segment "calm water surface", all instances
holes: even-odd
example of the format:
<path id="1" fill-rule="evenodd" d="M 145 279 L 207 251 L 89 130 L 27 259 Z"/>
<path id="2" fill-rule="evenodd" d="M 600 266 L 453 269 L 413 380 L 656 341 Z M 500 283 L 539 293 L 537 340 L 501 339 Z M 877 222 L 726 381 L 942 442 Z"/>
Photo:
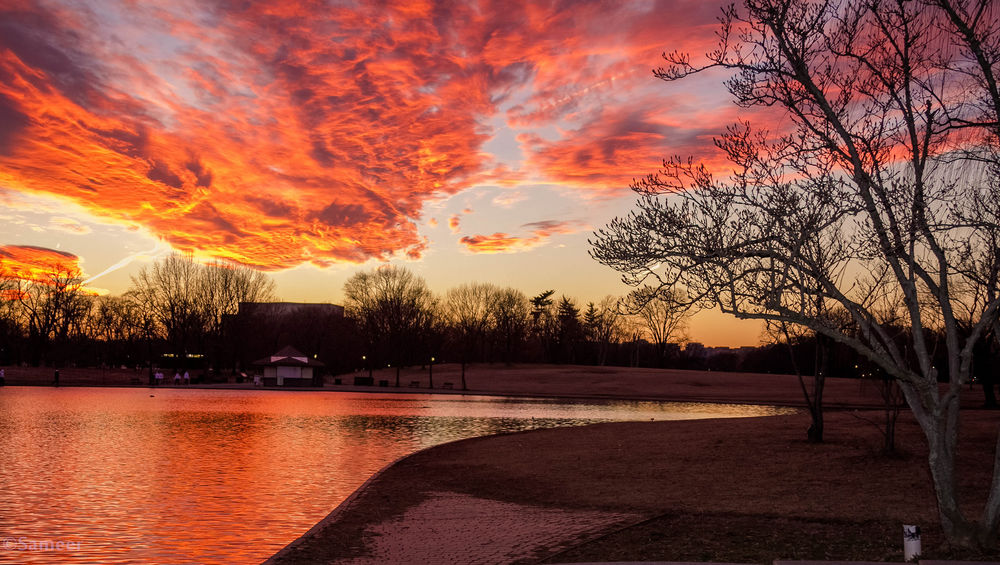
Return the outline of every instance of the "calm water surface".
<path id="1" fill-rule="evenodd" d="M 244 563 L 261 561 L 309 529 L 379 468 L 408 453 L 447 441 L 502 432 L 610 421 L 773 415 L 788 410 L 757 406 L 638 402 L 573 403 L 562 401 L 467 396 L 176 389 L 117 389 L 0 387 L 0 547 L 0 563 Z"/>

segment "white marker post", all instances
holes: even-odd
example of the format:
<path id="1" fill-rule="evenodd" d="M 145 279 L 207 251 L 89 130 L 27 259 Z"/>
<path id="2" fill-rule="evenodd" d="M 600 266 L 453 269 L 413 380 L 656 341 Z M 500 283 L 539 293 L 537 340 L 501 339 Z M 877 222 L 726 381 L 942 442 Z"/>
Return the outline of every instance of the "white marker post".
<path id="1" fill-rule="evenodd" d="M 917 560 L 921 553 L 921 536 L 920 527 L 915 525 L 903 525 L 903 538 L 904 560 L 908 562 Z"/>

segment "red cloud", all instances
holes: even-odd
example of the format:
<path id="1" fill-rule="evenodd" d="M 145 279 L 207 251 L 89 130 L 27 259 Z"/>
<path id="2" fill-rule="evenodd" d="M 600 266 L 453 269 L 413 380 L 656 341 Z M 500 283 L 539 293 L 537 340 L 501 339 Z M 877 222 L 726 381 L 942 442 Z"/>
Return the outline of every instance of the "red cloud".
<path id="1" fill-rule="evenodd" d="M 619 194 L 631 184 L 634 179 L 655 171 L 660 167 L 665 156 L 701 153 L 710 167 L 720 169 L 726 165 L 719 151 L 709 152 L 702 147 L 712 144 L 712 136 L 720 132 L 716 126 L 705 127 L 701 121 L 693 121 L 691 125 L 668 123 L 648 112 L 643 113 L 618 109 L 604 112 L 561 139 L 549 141 L 537 135 L 523 134 L 518 138 L 528 156 L 528 160 L 545 178 L 611 195 Z"/>
<path id="2" fill-rule="evenodd" d="M 460 226 L 460 216 L 457 214 L 453 214 L 449 219 L 448 223 L 449 227 L 453 233 L 458 233 Z"/>
<path id="3" fill-rule="evenodd" d="M 468 251 L 475 253 L 510 253 L 528 250 L 545 244 L 553 235 L 574 233 L 587 227 L 579 222 L 565 221 L 543 221 L 526 224 L 522 227 L 529 229 L 531 235 L 524 237 L 512 236 L 506 233 L 495 233 L 491 235 L 479 235 L 462 237 L 459 241 L 465 246 Z"/>
<path id="4" fill-rule="evenodd" d="M 532 166 L 552 180 L 597 186 L 615 185 L 656 168 L 670 136 L 661 129 L 630 129 L 631 124 L 649 125 L 649 118 L 628 122 L 613 112 L 594 114 L 595 103 L 646 83 L 667 29 L 683 29 L 691 38 L 706 35 L 694 22 L 711 20 L 718 7 L 692 1 L 669 10 L 653 6 L 580 1 L 564 7 L 494 0 L 473 4 L 363 3 L 350 7 L 308 2 L 226 4 L 160 2 L 143 3 L 125 17 L 99 20 L 99 13 L 70 4 L 7 3 L 0 11 L 0 184 L 18 190 L 67 196 L 102 217 L 143 225 L 181 251 L 195 251 L 267 269 L 404 256 L 419 257 L 428 244 L 417 229 L 425 201 L 460 191 L 486 178 L 503 185 L 522 176 L 498 164 L 482 150 L 502 105 L 517 95 L 522 103 L 506 115 L 512 125 L 543 128 L 557 119 L 583 125 L 564 140 L 546 141 L 530 135 L 523 138 Z"/>
<path id="5" fill-rule="evenodd" d="M 2 245 L 0 249 L 0 276 L 6 276 L 26 280 L 43 282 L 48 278 L 54 275 L 83 276 L 79 264 L 79 257 L 71 253 L 42 247 L 14 245 Z"/>

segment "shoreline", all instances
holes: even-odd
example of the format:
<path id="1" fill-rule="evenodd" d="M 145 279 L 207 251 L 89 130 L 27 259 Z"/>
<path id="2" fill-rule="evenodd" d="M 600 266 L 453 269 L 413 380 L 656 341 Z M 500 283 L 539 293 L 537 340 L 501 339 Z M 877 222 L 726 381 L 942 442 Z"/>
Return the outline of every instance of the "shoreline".
<path id="1" fill-rule="evenodd" d="M 314 387 L 257 387 L 239 384 L 200 385 L 163 385 L 159 386 L 108 384 L 62 384 L 58 386 L 39 384 L 8 384 L 0 388 L 14 387 L 35 388 L 80 388 L 113 389 L 177 390 L 256 391 L 281 392 L 293 393 L 300 392 L 423 395 L 457 396 L 530 399 L 560 401 L 643 402 L 690 404 L 718 404 L 779 407 L 804 409 L 808 407 L 805 402 L 753 400 L 749 401 L 739 401 L 706 397 L 689 397 L 631 396 L 572 394 L 542 394 L 469 390 L 426 389 L 403 387 L 373 387 L 346 385 L 333 385 L 324 388 Z M 876 410 L 882 407 L 874 404 L 859 404 L 825 403 L 823 408 L 833 410 Z"/>
<path id="2" fill-rule="evenodd" d="M 257 390 L 291 392 L 324 392 L 455 395 L 522 398 L 575 401 L 681 402 L 715 404 L 769 405 L 798 408 L 807 408 L 797 377 L 787 375 L 637 368 L 558 365 L 524 365 L 515 367 L 480 365 L 470 366 L 467 371 L 468 389 L 444 388 L 440 384 L 450 382 L 457 386 L 461 381 L 456 365 L 435 366 L 434 376 L 435 388 L 430 388 L 427 370 L 405 369 L 400 376 L 401 386 L 358 386 L 351 384 L 327 384 L 322 387 L 255 387 L 250 383 L 205 383 L 184 385 L 162 384 L 158 386 L 134 382 L 136 373 L 129 370 L 106 376 L 97 370 L 63 370 L 60 387 L 70 386 L 157 389 Z M 832 410 L 883 409 L 884 402 L 878 391 L 878 383 L 855 378 L 829 377 L 825 387 L 824 406 Z M 54 386 L 47 369 L 8 368 L 7 386 Z M 962 405 L 972 409 L 982 404 L 982 390 L 965 387 L 962 391 Z M 394 373 L 384 370 L 374 372 L 376 381 L 394 382 Z M 357 372 L 338 377 L 347 381 Z"/>

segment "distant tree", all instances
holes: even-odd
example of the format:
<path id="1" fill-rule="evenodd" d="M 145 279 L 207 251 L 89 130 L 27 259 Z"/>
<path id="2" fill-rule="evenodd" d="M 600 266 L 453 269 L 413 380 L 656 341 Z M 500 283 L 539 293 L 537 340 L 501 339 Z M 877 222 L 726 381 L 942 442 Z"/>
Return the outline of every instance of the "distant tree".
<path id="1" fill-rule="evenodd" d="M 126 305 L 122 310 L 128 313 L 128 319 L 136 333 L 136 338 L 141 342 L 150 384 L 153 384 L 155 359 L 154 354 L 154 344 L 161 336 L 161 329 L 159 321 L 160 314 L 149 307 L 148 295 L 136 288 L 133 281 L 133 286 L 121 296 Z"/>
<path id="2" fill-rule="evenodd" d="M 586 338 L 595 345 L 596 349 L 595 363 L 602 366 L 606 364 L 609 349 L 611 344 L 617 342 L 621 339 L 623 331 L 622 317 L 618 310 L 619 299 L 610 295 L 603 298 L 597 306 L 592 302 L 588 303 L 587 308 L 584 313 L 583 326 Z"/>
<path id="3" fill-rule="evenodd" d="M 138 359 L 131 356 L 138 351 L 143 338 L 139 305 L 124 296 L 102 296 L 94 300 L 88 318 L 88 336 L 101 344 L 100 362 L 105 365 L 133 364 Z"/>
<path id="4" fill-rule="evenodd" d="M 644 334 L 650 342 L 656 346 L 658 365 L 662 366 L 665 361 L 668 343 L 672 341 L 685 341 L 687 325 L 692 314 L 690 306 L 678 290 L 664 287 L 659 288 L 647 285 L 630 292 L 621 302 L 624 311 L 638 320 Z"/>
<path id="5" fill-rule="evenodd" d="M 527 335 L 531 310 L 527 297 L 520 291 L 510 288 L 498 289 L 493 296 L 491 305 L 492 331 L 495 343 L 502 350 L 504 362 L 509 365 L 514 362 L 515 356 Z"/>
<path id="6" fill-rule="evenodd" d="M 8 290 L 10 294 L 16 301 L 16 306 L 27 332 L 29 355 L 33 364 L 37 365 L 56 360 L 50 359 L 49 355 L 53 345 L 60 346 L 65 344 L 72 335 L 78 333 L 89 309 L 90 297 L 83 293 L 81 273 L 79 269 L 53 265 L 35 279 L 16 279 Z"/>
<path id="7" fill-rule="evenodd" d="M 550 289 L 542 292 L 530 299 L 531 307 L 531 332 L 541 352 L 542 357 L 550 361 L 554 361 L 558 327 L 558 322 L 554 310 L 552 297 L 556 292 Z"/>
<path id="8" fill-rule="evenodd" d="M 557 361 L 575 363 L 577 345 L 583 338 L 583 328 L 579 309 L 571 298 L 562 296 L 557 307 L 556 319 L 557 323 L 557 332 L 556 336 L 557 346 Z"/>
<path id="9" fill-rule="evenodd" d="M 357 321 L 367 340 L 370 351 L 396 367 L 396 387 L 400 385 L 400 365 L 413 359 L 420 330 L 426 327 L 436 307 L 434 298 L 423 279 L 404 268 L 387 265 L 372 270 L 357 273 L 344 284 L 346 313 Z"/>
<path id="10" fill-rule="evenodd" d="M 152 315 L 157 333 L 165 339 L 174 360 L 174 369 L 182 369 L 187 354 L 198 352 L 208 325 L 208 314 L 203 302 L 204 296 L 202 275 L 202 267 L 190 257 L 174 254 L 143 268 L 131 278 L 130 296 Z"/>
<path id="11" fill-rule="evenodd" d="M 444 305 L 444 314 L 453 334 L 459 353 L 461 368 L 462 389 L 466 391 L 466 365 L 470 359 L 474 359 L 484 342 L 493 320 L 492 306 L 498 290 L 494 285 L 483 283 L 467 283 L 451 289 L 446 293 Z"/>
<path id="12" fill-rule="evenodd" d="M 0 364 L 9 364 L 19 357 L 20 352 L 18 347 L 23 337 L 22 328 L 18 311 L 18 306 L 21 293 L 19 281 L 6 266 L 0 256 Z"/>
<path id="13" fill-rule="evenodd" d="M 821 336 L 804 328 L 781 321 L 769 321 L 766 326 L 765 333 L 771 343 L 784 345 L 788 352 L 788 356 L 793 370 L 798 379 L 802 393 L 811 417 L 811 423 L 806 435 L 810 442 L 819 443 L 823 441 L 824 421 L 823 395 L 825 388 L 825 378 L 827 374 L 827 358 L 828 352 L 820 343 Z M 805 341 L 812 341 L 815 356 L 812 371 L 812 385 L 811 389 L 805 384 L 804 370 L 798 359 L 798 350 Z"/>
<path id="14" fill-rule="evenodd" d="M 898 382 L 928 442 L 929 462 L 943 531 L 951 544 L 993 548 L 1000 529 L 1000 481 L 994 481 L 980 520 L 969 519 L 958 501 L 956 460 L 961 386 L 969 382 L 974 346 L 1000 324 L 1000 97 L 995 65 L 1000 58 L 1000 21 L 996 3 L 986 0 L 829 0 L 747 0 L 742 7 L 724 9 L 718 48 L 698 67 L 685 53 L 667 53 L 668 66 L 655 73 L 671 82 L 713 67 L 734 71 L 727 85 L 739 107 L 781 108 L 785 118 L 779 133 L 759 131 L 742 121 L 715 141 L 735 169 L 727 181 L 716 180 L 706 167 L 676 157 L 665 161 L 663 170 L 636 183 L 640 210 L 598 232 L 592 253 L 599 261 L 623 272 L 631 283 L 686 288 L 686 302 L 717 308 L 741 318 L 793 323 L 854 350 Z M 904 339 L 880 320 L 863 288 L 890 288 L 901 297 L 907 331 Z M 847 329 L 824 314 L 836 306 L 848 314 L 854 325 Z M 949 384 L 939 389 L 939 376 Z"/>
<path id="15" fill-rule="evenodd" d="M 216 261 L 202 266 L 198 273 L 198 302 L 202 311 L 205 324 L 205 335 L 213 352 L 212 356 L 216 369 L 221 369 L 222 364 L 228 360 L 232 369 L 238 359 L 242 357 L 240 349 L 242 344 L 235 340 L 233 323 L 241 302 L 270 302 L 275 300 L 275 283 L 267 274 L 247 266 Z M 234 350 L 225 351 L 228 347 Z"/>

